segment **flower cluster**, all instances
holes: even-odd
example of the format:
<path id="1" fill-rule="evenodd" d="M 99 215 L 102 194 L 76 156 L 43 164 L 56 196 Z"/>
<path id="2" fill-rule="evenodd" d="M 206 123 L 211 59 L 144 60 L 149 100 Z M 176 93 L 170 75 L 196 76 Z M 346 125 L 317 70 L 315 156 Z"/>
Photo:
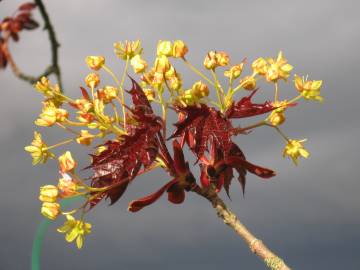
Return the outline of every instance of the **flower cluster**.
<path id="1" fill-rule="evenodd" d="M 82 178 L 77 170 L 77 162 L 70 151 L 63 152 L 57 157 L 60 176 L 57 185 L 49 184 L 40 188 L 41 213 L 52 221 L 62 215 L 67 219 L 58 231 L 65 234 L 65 239 L 70 242 L 75 241 L 78 248 L 83 246 L 85 236 L 90 233 L 91 225 L 84 221 L 85 214 L 104 199 L 109 199 L 111 204 L 117 202 L 125 192 L 129 183 L 139 175 L 161 167 L 169 174 L 171 180 L 154 193 L 129 203 L 128 210 L 134 213 L 153 203 L 166 192 L 171 203 L 178 204 L 184 202 L 186 192 L 199 188 L 207 189 L 213 187 L 216 192 L 223 190 L 229 195 L 230 184 L 236 171 L 243 191 L 245 187 L 245 176 L 248 172 L 265 179 L 275 176 L 275 171 L 250 163 L 233 139 L 234 135 L 248 135 L 248 131 L 263 126 L 273 128 L 285 141 L 283 156 L 288 156 L 297 165 L 299 157 L 308 158 L 310 153 L 303 146 L 304 140 L 290 139 L 280 128 L 286 121 L 286 110 L 297 105 L 299 99 L 322 101 L 320 94 L 322 81 L 308 80 L 297 75 L 294 76 L 295 97 L 282 99 L 278 84 L 288 82 L 293 68 L 281 52 L 274 58 L 257 58 L 250 65 L 252 70 L 251 74 L 243 74 L 247 59 L 234 63 L 227 52 L 213 50 L 204 55 L 203 71 L 190 64 L 186 57 L 189 51 L 188 46 L 181 40 L 170 41 L 162 39 L 158 42 L 154 61 L 152 65 L 145 60 L 140 40 L 114 43 L 114 53 L 125 66 L 120 76 L 106 65 L 106 59 L 102 56 L 88 56 L 85 60 L 90 72 L 84 75 L 84 85 L 80 87 L 80 96 L 74 99 L 62 93 L 57 85 L 52 85 L 46 77 L 42 78 L 33 86 L 44 96 L 43 109 L 35 123 L 39 127 L 58 127 L 71 135 L 65 140 L 49 146 L 43 142 L 41 134 L 36 131 L 31 145 L 24 148 L 32 155 L 34 166 L 56 156 L 53 150 L 73 142 L 94 149 L 89 166 L 93 173 L 90 178 Z M 255 104 L 252 99 L 259 90 L 256 84 L 262 79 L 274 88 L 274 99 Z M 196 180 L 183 153 L 185 144 L 198 160 L 201 181 Z M 83 197 L 85 202 L 79 207 L 67 212 L 61 210 L 60 200 L 77 196 Z M 199 75 L 199 79 L 188 84 L 175 66 L 178 61 Z M 234 127 L 235 120 L 264 115 L 263 119 L 248 126 Z M 167 122 L 170 109 L 176 112 L 178 118 L 171 136 L 167 135 Z M 131 86 L 125 89 L 126 75 L 132 70 L 137 79 L 130 78 Z M 111 76 L 113 84 L 103 84 L 103 75 Z M 158 104 L 163 114 L 159 117 L 152 107 Z M 219 73 L 223 75 L 227 83 L 226 87 L 220 83 Z M 173 156 L 168 149 L 167 140 L 172 140 Z M 132 104 L 126 104 L 125 93 L 130 95 Z M 235 98 L 239 93 L 246 93 L 242 98 Z M 79 214 L 81 218 L 75 219 L 74 214 Z"/>

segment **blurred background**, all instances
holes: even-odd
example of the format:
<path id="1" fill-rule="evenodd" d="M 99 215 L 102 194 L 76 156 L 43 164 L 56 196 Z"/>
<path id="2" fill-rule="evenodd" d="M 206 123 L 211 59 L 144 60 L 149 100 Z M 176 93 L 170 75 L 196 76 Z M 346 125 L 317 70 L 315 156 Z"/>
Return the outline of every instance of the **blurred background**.
<path id="1" fill-rule="evenodd" d="M 151 1 L 79 0 L 75 1 L 44 1 L 61 43 L 60 60 L 66 94 L 74 97 L 79 95 L 79 88 L 88 72 L 84 60 L 87 55 L 106 55 L 108 64 L 120 75 L 124 64 L 113 55 L 112 44 L 116 41 L 142 39 L 146 60 L 152 63 L 158 39 L 184 39 L 190 50 L 187 57 L 195 66 L 201 67 L 205 54 L 210 50 L 223 50 L 229 53 L 234 64 L 246 57 L 250 63 L 258 57 L 275 57 L 280 49 L 295 68 L 292 74 L 310 75 L 310 79 L 324 80 L 322 93 L 325 103 L 304 102 L 289 111 L 284 130 L 293 139 L 309 138 L 305 145 L 311 153 L 309 160 L 301 160 L 298 167 L 282 157 L 283 141 L 273 130 L 264 127 L 256 130 L 249 136 L 241 136 L 237 140 L 250 161 L 276 170 L 278 176 L 266 182 L 252 175 L 248 176 L 245 198 L 242 196 L 240 186 L 234 181 L 231 188 L 232 202 L 221 194 L 243 223 L 287 262 L 294 269 L 360 269 L 360 204 L 359 153 L 360 119 L 358 78 L 360 73 L 360 34 L 359 1 L 344 0 L 246 1 Z M 127 202 L 152 192 L 169 179 L 165 174 L 154 172 L 135 181 L 120 201 L 111 207 L 102 202 L 86 219 L 93 224 L 93 233 L 87 237 L 84 248 L 80 251 L 72 244 L 68 244 L 56 230 L 60 223 L 54 222 L 45 236 L 42 257 L 42 269 L 58 270 L 63 269 L 198 269 L 267 269 L 236 234 L 219 220 L 208 202 L 189 193 L 181 207 L 169 204 L 165 198 L 136 214 L 127 213 Z M 32 167 L 30 156 L 22 149 L 32 141 L 34 129 L 40 130 L 48 144 L 58 143 L 65 133 L 55 128 L 48 130 L 35 128 L 33 122 L 41 111 L 41 96 L 28 84 L 17 79 L 8 69 L 0 72 L 1 97 L 0 102 L 1 127 L 0 132 L 0 270 L 30 269 L 31 246 L 37 227 L 43 219 L 39 213 L 40 203 L 37 198 L 40 185 L 57 182 L 57 163 L 51 161 L 45 166 Z M 50 52 L 47 33 L 39 30 L 21 33 L 21 42 L 11 45 L 11 50 L 18 64 L 25 73 L 38 74 L 49 64 Z M 10 15 L 22 1 L 6 0 L 0 2 L 0 18 Z M 91 149 L 73 145 L 74 156 L 85 165 L 89 162 L 88 154 Z M 274 92 L 271 86 L 264 85 L 256 99 L 259 103 Z M 283 97 L 291 97 L 296 94 L 292 84 L 280 84 Z M 184 72 L 185 82 L 189 87 L 199 78 L 191 72 Z M 43 24 L 37 10 L 34 16 Z M 131 87 L 128 80 L 125 85 Z"/>

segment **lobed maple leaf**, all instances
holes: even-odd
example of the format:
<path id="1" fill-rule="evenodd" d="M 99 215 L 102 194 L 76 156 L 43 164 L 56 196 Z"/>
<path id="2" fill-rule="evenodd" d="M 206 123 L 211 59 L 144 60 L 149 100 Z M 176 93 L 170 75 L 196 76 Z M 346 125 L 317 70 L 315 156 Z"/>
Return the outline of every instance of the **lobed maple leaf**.
<path id="1" fill-rule="evenodd" d="M 229 192 L 231 182 L 234 176 L 233 173 L 234 168 L 238 173 L 238 180 L 241 185 L 243 193 L 245 192 L 246 176 L 247 171 L 265 179 L 275 176 L 275 172 L 269 169 L 258 166 L 251 163 L 246 160 L 245 156 L 239 147 L 234 143 L 232 143 L 231 148 L 227 157 L 224 157 L 223 151 L 215 145 L 211 144 L 210 156 L 209 159 L 204 156 L 200 159 L 202 163 L 200 167 L 201 169 L 200 181 L 203 186 L 208 187 L 212 181 L 216 185 L 216 192 L 220 192 L 223 186 L 229 198 L 230 197 Z"/>
<path id="2" fill-rule="evenodd" d="M 92 164 L 87 168 L 91 168 L 95 171 L 92 181 L 92 187 L 110 187 L 107 191 L 102 193 L 90 202 L 92 208 L 105 197 L 110 198 L 111 204 L 114 204 L 122 195 L 125 191 L 129 182 L 135 178 L 139 172 L 142 166 L 146 169 L 154 162 L 159 150 L 159 146 L 157 136 L 162 127 L 162 119 L 155 115 L 141 87 L 132 79 L 132 89 L 127 93 L 130 93 L 134 104 L 134 108 L 130 108 L 136 123 L 128 126 L 128 135 L 122 135 L 119 141 L 109 141 L 104 144 L 107 149 L 98 155 L 92 155 Z"/>
<path id="3" fill-rule="evenodd" d="M 229 132 L 232 128 L 231 122 L 218 111 L 214 108 L 209 107 L 204 104 L 197 106 L 190 106 L 183 108 L 177 107 L 176 110 L 183 115 L 177 123 L 175 123 L 176 129 L 170 138 L 181 137 L 182 145 L 185 141 L 193 152 L 194 152 L 199 159 L 203 156 L 204 152 L 208 150 L 208 145 L 210 141 L 220 147 L 226 157 L 231 147 L 231 133 Z"/>
<path id="4" fill-rule="evenodd" d="M 257 90 L 254 90 L 249 96 L 245 97 L 244 97 L 237 102 L 232 104 L 229 109 L 225 112 L 226 117 L 230 119 L 231 118 L 241 118 L 250 117 L 262 114 L 267 113 L 275 109 L 275 108 L 270 101 L 266 101 L 266 102 L 262 104 L 258 104 L 252 103 L 252 97 L 256 94 Z"/>

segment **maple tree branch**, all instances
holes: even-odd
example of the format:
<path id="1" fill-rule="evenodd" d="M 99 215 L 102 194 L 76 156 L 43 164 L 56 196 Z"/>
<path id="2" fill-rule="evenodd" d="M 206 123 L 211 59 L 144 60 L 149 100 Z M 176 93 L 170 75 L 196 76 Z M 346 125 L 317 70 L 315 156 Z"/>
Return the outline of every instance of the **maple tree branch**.
<path id="1" fill-rule="evenodd" d="M 196 184 L 192 189 L 192 191 L 208 200 L 212 205 L 216 211 L 219 218 L 223 220 L 225 224 L 232 228 L 239 236 L 243 238 L 248 245 L 251 251 L 263 260 L 268 267 L 273 270 L 291 270 L 291 268 L 287 266 L 285 262 L 273 252 L 259 239 L 254 236 L 240 221 L 235 214 L 231 211 L 217 194 L 213 185 L 208 188 L 202 188 Z"/>
<path id="2" fill-rule="evenodd" d="M 24 81 L 28 82 L 32 84 L 36 83 L 41 77 L 46 76 L 53 74 L 55 75 L 61 91 L 62 91 L 62 85 L 61 72 L 58 60 L 58 49 L 60 45 L 56 37 L 55 31 L 52 25 L 49 17 L 45 7 L 42 0 L 34 0 L 34 1 L 39 9 L 41 15 L 44 21 L 44 30 L 47 30 L 51 47 L 51 63 L 40 75 L 34 76 L 28 75 L 21 71 L 14 60 L 10 52 L 6 41 L 3 48 L 3 49 L 9 62 L 13 72 L 15 76 Z M 10 37 L 6 37 L 5 40 L 7 41 Z"/>

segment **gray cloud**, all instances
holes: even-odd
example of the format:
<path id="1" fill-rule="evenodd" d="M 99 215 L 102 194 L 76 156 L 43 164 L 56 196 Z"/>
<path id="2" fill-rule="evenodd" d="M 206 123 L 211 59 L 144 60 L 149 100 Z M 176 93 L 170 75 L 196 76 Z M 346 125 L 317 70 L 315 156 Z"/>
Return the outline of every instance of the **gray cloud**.
<path id="1" fill-rule="evenodd" d="M 236 63 L 246 57 L 251 61 L 258 56 L 275 56 L 280 48 L 299 74 L 310 74 L 311 78 L 324 80 L 325 104 L 305 103 L 290 112 L 286 132 L 293 138 L 308 138 L 307 146 L 313 156 L 296 167 L 281 157 L 283 143 L 273 130 L 263 128 L 237 139 L 250 161 L 276 169 L 278 176 L 267 182 L 249 175 L 246 196 L 242 198 L 239 184 L 233 182 L 230 206 L 250 229 L 289 262 L 294 269 L 359 269 L 358 249 L 360 219 L 359 210 L 360 200 L 357 193 L 360 187 L 358 172 L 359 154 L 359 108 L 360 92 L 357 88 L 357 77 L 360 71 L 358 48 L 360 41 L 358 10 L 359 1 L 226 1 L 222 2 L 214 1 L 91 1 L 79 0 L 75 1 L 46 1 L 61 42 L 61 58 L 66 92 L 74 96 L 78 94 L 78 87 L 88 71 L 84 63 L 84 57 L 91 54 L 102 54 L 108 57 L 109 65 L 120 72 L 119 62 L 112 55 L 112 42 L 119 40 L 140 38 L 144 41 L 145 53 L 150 61 L 158 39 L 184 39 L 190 46 L 189 59 L 199 67 L 206 52 L 212 49 L 228 51 Z M 223 268 L 266 269 L 262 262 L 250 253 L 242 241 L 218 219 L 208 203 L 188 193 L 186 201 L 181 207 L 169 204 L 164 198 L 141 213 L 131 214 L 126 211 L 127 202 L 155 190 L 168 179 L 166 175 L 157 172 L 136 180 L 118 204 L 108 208 L 105 203 L 89 215 L 89 219 L 94 225 L 94 233 L 88 238 L 84 249 L 80 252 L 65 242 L 62 235 L 55 233 L 56 225 L 51 226 L 45 240 L 42 261 L 42 269 L 151 269 L 216 269 Z M 1 229 L 0 270 L 29 269 L 32 238 L 41 219 L 37 195 L 39 186 L 57 180 L 56 163 L 41 167 L 32 167 L 30 159 L 23 149 L 32 139 L 33 122 L 40 110 L 41 97 L 29 85 L 17 80 L 8 70 L 0 73 L 1 88 L 0 111 L 2 127 L 0 131 L 0 162 L 1 166 L 0 197 Z M 40 31 L 22 35 L 22 42 L 11 47 L 20 66 L 30 73 L 40 72 L 48 64 L 49 52 L 46 35 Z M 2 1 L 0 17 L 10 14 L 21 1 Z M 51 130 L 45 137 L 48 142 L 57 142 L 63 135 Z M 273 89 L 264 86 L 258 100 L 271 94 Z M 76 147 L 77 157 L 86 159 L 84 148 Z M 187 85 L 199 78 L 187 72 Z M 294 90 L 287 87 L 282 90 L 285 95 L 294 96 Z"/>

